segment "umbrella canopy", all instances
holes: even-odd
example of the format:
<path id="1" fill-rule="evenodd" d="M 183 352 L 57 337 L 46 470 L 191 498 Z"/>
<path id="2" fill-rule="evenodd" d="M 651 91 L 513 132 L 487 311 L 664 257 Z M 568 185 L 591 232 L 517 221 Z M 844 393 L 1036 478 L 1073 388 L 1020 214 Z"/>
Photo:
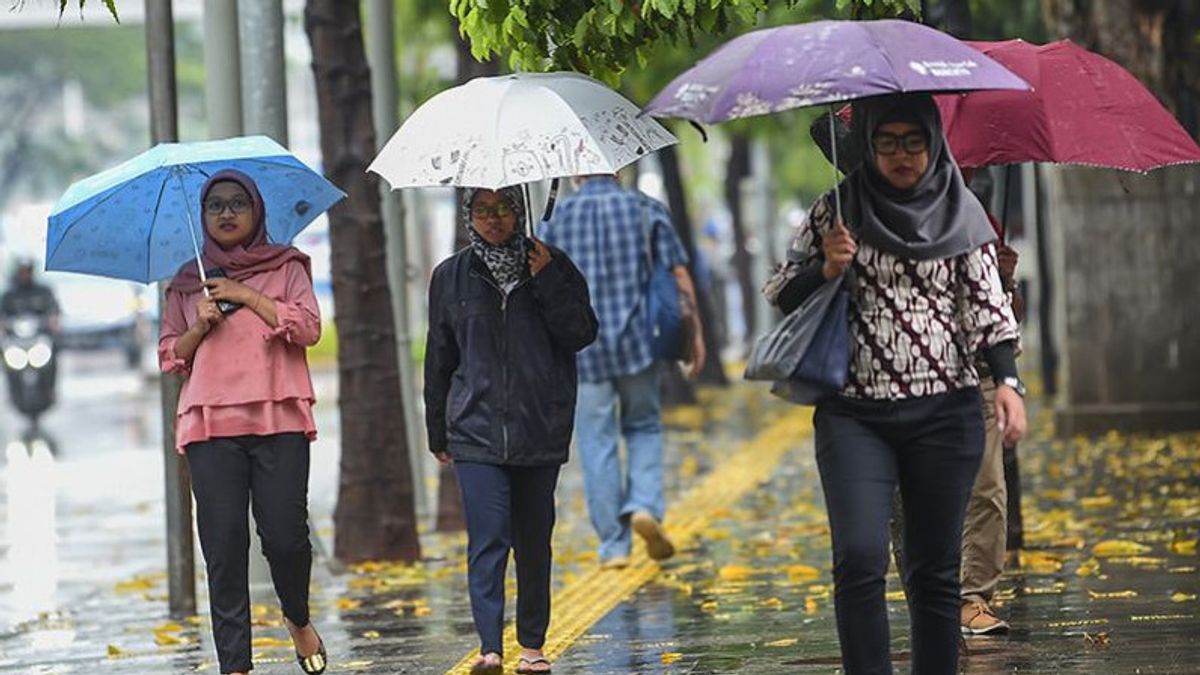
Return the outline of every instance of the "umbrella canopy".
<path id="1" fill-rule="evenodd" d="M 1029 85 L 999 64 L 951 36 L 920 24 L 897 20 L 872 21 L 821 21 L 758 30 L 731 40 L 672 81 L 644 109 L 654 116 L 687 118 L 699 122 L 712 123 L 803 107 L 899 92 L 931 92 L 988 89 L 1029 90 Z"/>
<path id="2" fill-rule="evenodd" d="M 263 135 L 208 142 L 160 144 L 122 164 L 71 185 L 51 212 L 47 237 L 46 268 L 149 283 L 171 277 L 185 261 L 196 256 L 199 243 L 203 241 L 200 189 L 209 176 L 222 169 L 237 169 L 255 180 L 265 204 L 267 236 L 274 243 L 287 243 L 318 216 L 346 196 L 343 192 L 278 144 Z"/>
<path id="3" fill-rule="evenodd" d="M 1039 46 L 1019 40 L 968 43 L 1012 70 L 1036 87 L 1032 92 L 1000 91 L 977 92 L 937 98 L 952 151 L 959 165 L 973 167 L 1034 161 L 1087 165 L 1143 172 L 1172 164 L 1200 162 L 1200 147 L 1147 88 L 1118 64 L 1065 40 Z"/>
<path id="4" fill-rule="evenodd" d="M 643 117 L 635 104 L 596 80 L 575 72 L 527 73 L 474 79 L 463 85 L 443 91 L 421 105 L 400 127 L 368 168 L 386 179 L 392 188 L 453 186 L 495 189 L 534 181 L 588 174 L 610 174 L 652 152 L 677 142 L 676 138 L 655 120 Z"/>

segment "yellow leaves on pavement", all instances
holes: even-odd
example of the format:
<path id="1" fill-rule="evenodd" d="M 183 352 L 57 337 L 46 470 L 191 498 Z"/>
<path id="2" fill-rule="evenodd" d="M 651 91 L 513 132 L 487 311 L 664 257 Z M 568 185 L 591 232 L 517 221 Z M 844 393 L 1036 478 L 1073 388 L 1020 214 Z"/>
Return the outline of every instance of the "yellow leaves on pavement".
<path id="1" fill-rule="evenodd" d="M 1019 554 L 1019 564 L 1021 569 L 1031 574 L 1055 574 L 1063 569 L 1063 560 L 1061 556 L 1046 552 L 1021 550 Z"/>
<path id="2" fill-rule="evenodd" d="M 1144 545 L 1136 542 L 1123 540 L 1106 540 L 1098 543 L 1093 546 L 1093 554 L 1099 558 L 1103 558 L 1125 556 L 1136 556 L 1151 551 L 1150 547 Z"/>
<path id="3" fill-rule="evenodd" d="M 660 656 L 660 660 L 663 665 L 670 665 L 677 662 L 682 659 L 683 655 L 677 652 L 663 652 Z"/>
<path id="4" fill-rule="evenodd" d="M 798 584 L 819 579 L 820 573 L 818 569 L 811 566 L 800 564 L 788 565 L 786 572 L 789 582 Z"/>
<path id="5" fill-rule="evenodd" d="M 1094 600 L 1109 599 L 1129 599 L 1138 597 L 1137 591 L 1133 590 L 1127 590 L 1107 592 L 1099 592 L 1088 589 L 1088 594 L 1090 598 Z"/>
<path id="6" fill-rule="evenodd" d="M 121 593 L 127 593 L 142 592 L 150 590 L 154 588 L 166 580 L 166 574 L 165 573 L 155 573 L 135 576 L 134 578 L 116 583 L 115 588 L 116 592 Z"/>
<path id="7" fill-rule="evenodd" d="M 1191 540 L 1180 540 L 1172 542 L 1169 547 L 1172 552 L 1181 555 L 1197 555 L 1197 540 L 1193 539 Z"/>
<path id="8" fill-rule="evenodd" d="M 786 638 L 764 643 L 764 647 L 783 648 L 792 646 L 798 643 L 798 639 L 794 638 Z"/>
<path id="9" fill-rule="evenodd" d="M 718 571 L 718 577 L 723 581 L 743 581 L 756 574 L 756 569 L 747 566 L 734 564 L 730 564 L 721 567 Z"/>
<path id="10" fill-rule="evenodd" d="M 106 650 L 106 654 L 108 658 L 119 658 L 123 656 L 125 652 L 120 648 L 112 644 L 108 644 Z"/>
<path id="11" fill-rule="evenodd" d="M 350 598 L 341 597 L 335 601 L 335 605 L 339 610 L 346 611 L 357 609 L 362 606 L 362 601 Z"/>
<path id="12" fill-rule="evenodd" d="M 1197 594 L 1193 593 L 1175 592 L 1170 597 L 1171 601 L 1178 603 L 1193 601 L 1197 600 Z"/>
<path id="13" fill-rule="evenodd" d="M 254 637 L 251 641 L 251 645 L 256 648 L 291 647 L 292 645 L 290 638 L 280 638 L 269 636 Z"/>

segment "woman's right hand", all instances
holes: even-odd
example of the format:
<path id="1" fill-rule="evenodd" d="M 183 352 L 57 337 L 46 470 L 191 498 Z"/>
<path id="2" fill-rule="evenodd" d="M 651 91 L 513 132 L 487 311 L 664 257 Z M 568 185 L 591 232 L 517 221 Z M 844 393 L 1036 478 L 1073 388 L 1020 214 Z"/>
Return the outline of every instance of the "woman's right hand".
<path id="1" fill-rule="evenodd" d="M 206 296 L 201 296 L 197 302 L 197 316 L 194 327 L 200 335 L 205 335 L 214 327 L 223 320 L 224 316 L 217 307 L 215 300 Z"/>
<path id="2" fill-rule="evenodd" d="M 822 244 L 825 261 L 822 270 L 825 279 L 830 280 L 845 272 L 852 262 L 857 250 L 857 246 L 851 234 L 844 224 L 839 220 L 834 227 L 823 235 Z"/>

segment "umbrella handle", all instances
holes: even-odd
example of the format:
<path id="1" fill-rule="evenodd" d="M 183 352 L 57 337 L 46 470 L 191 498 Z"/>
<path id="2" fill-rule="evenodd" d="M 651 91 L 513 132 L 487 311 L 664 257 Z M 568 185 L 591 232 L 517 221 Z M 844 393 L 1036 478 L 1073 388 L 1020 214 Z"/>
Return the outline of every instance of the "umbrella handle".
<path id="1" fill-rule="evenodd" d="M 544 222 L 550 222 L 557 198 L 560 182 L 560 178 L 554 178 L 551 182 L 545 210 L 541 220 Z"/>

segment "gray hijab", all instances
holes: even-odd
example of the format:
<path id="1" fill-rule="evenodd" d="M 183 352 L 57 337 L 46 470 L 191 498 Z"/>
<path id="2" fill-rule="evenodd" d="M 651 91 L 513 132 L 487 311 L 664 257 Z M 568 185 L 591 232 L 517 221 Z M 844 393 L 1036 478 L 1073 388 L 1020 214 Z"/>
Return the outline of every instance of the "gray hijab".
<path id="1" fill-rule="evenodd" d="M 854 103 L 853 123 L 857 149 L 862 152 L 864 161 L 842 184 L 847 219 L 852 230 L 871 246 L 901 258 L 920 261 L 955 257 L 995 240 L 996 235 L 981 204 L 968 189 L 945 141 L 940 115 L 931 96 L 924 94 L 902 94 L 867 99 Z M 924 130 L 928 138 L 929 163 L 925 173 L 913 188 L 906 190 L 895 188 L 878 171 L 871 137 L 879 125 L 899 121 L 914 123 Z"/>

